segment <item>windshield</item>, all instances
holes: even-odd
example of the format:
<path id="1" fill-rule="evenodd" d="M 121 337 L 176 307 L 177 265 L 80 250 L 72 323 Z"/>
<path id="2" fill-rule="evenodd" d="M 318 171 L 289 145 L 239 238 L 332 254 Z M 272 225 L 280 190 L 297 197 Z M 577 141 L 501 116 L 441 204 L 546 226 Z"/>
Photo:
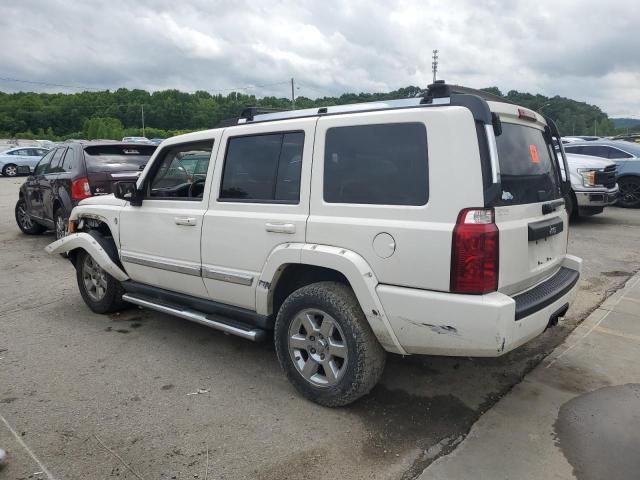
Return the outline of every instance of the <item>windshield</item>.
<path id="1" fill-rule="evenodd" d="M 502 195 L 498 205 L 515 205 L 541 202 L 555 199 L 561 196 L 558 172 L 554 156 L 551 151 L 550 145 L 546 142 L 543 132 L 537 128 L 504 122 L 501 136 L 496 137 L 500 168 Z"/>
<path id="2" fill-rule="evenodd" d="M 88 172 L 103 172 L 141 170 L 147 162 L 157 147 L 154 145 L 138 145 L 134 146 L 110 145 L 86 146 L 84 151 L 87 169 Z"/>

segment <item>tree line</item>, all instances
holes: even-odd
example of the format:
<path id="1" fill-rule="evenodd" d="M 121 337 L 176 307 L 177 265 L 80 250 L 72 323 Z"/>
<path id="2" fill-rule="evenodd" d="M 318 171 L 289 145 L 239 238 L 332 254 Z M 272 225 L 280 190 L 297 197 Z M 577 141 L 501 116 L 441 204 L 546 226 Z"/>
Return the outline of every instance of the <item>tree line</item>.
<path id="1" fill-rule="evenodd" d="M 200 91 L 189 93 L 173 90 L 150 92 L 143 90 L 130 90 L 122 88 L 114 91 L 83 92 L 74 94 L 21 92 L 17 93 L 0 93 L 0 137 L 60 140 L 71 138 L 104 138 L 118 139 L 124 136 L 142 135 L 142 112 L 144 108 L 145 136 L 163 138 L 189 131 L 213 128 L 223 120 L 237 117 L 246 106 L 254 106 L 284 110 L 292 107 L 291 99 L 274 97 L 258 97 L 237 92 L 223 95 Z M 483 89 L 522 106 L 544 113 L 554 119 L 564 135 L 610 135 L 615 133 L 615 127 L 607 115 L 599 107 L 559 96 L 549 97 L 511 90 L 505 95 L 496 87 Z M 336 97 L 308 98 L 303 96 L 295 98 L 295 108 L 307 108 L 413 97 L 423 90 L 415 85 L 385 93 L 346 93 Z"/>

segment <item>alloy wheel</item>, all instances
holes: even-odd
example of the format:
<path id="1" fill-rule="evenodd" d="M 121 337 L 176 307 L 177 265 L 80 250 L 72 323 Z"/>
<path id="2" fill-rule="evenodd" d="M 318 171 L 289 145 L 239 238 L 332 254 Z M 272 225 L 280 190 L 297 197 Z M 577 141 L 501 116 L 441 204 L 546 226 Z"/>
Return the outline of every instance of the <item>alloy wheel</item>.
<path id="1" fill-rule="evenodd" d="M 84 285 L 86 292 L 92 300 L 98 302 L 102 300 L 106 293 L 108 284 L 106 273 L 94 260 L 90 255 L 86 255 L 85 259 L 82 265 L 82 276 Z"/>
<path id="2" fill-rule="evenodd" d="M 18 205 L 17 212 L 18 220 L 21 226 L 26 230 L 30 230 L 33 225 L 31 218 L 27 212 L 24 202 L 22 202 Z"/>
<path id="3" fill-rule="evenodd" d="M 60 239 L 66 236 L 66 227 L 64 219 L 61 215 L 57 215 L 56 218 L 55 231 L 56 235 L 56 239 Z"/>
<path id="4" fill-rule="evenodd" d="M 622 182 L 620 182 L 620 199 L 622 204 L 628 206 L 637 206 L 640 202 L 640 180 L 630 179 L 626 179 Z"/>
<path id="5" fill-rule="evenodd" d="M 13 177 L 17 175 L 17 167 L 12 165 L 11 165 L 4 167 L 4 175 L 11 177 Z"/>
<path id="6" fill-rule="evenodd" d="M 329 387 L 338 383 L 346 370 L 348 363 L 348 351 L 343 330 L 335 319 L 325 312 L 315 309 L 304 309 L 296 315 L 290 325 L 288 339 L 289 353 L 297 370 L 305 380 L 317 387 Z"/>

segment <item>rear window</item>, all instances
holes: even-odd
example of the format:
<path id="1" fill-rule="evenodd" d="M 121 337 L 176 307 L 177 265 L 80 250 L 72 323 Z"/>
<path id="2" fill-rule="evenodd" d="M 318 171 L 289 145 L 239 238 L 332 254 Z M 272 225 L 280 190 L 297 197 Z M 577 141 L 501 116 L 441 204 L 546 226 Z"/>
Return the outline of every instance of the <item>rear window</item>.
<path id="1" fill-rule="evenodd" d="M 507 123 L 503 123 L 502 134 L 496 137 L 499 160 L 502 191 L 501 205 L 514 205 L 543 202 L 553 199 L 560 198 L 561 194 L 555 158 L 541 130 L 531 127 Z"/>
<path id="2" fill-rule="evenodd" d="M 324 167 L 324 201 L 331 203 L 341 203 L 420 206 L 426 204 L 428 199 L 428 175 L 427 136 L 424 124 L 418 123 L 394 123 L 330 128 L 326 135 Z"/>
<path id="3" fill-rule="evenodd" d="M 154 145 L 129 145 L 125 146 L 119 145 L 99 145 L 85 147 L 84 152 L 87 170 L 89 172 L 104 172 L 123 171 L 140 170 L 144 167 L 155 150 L 158 147 Z"/>

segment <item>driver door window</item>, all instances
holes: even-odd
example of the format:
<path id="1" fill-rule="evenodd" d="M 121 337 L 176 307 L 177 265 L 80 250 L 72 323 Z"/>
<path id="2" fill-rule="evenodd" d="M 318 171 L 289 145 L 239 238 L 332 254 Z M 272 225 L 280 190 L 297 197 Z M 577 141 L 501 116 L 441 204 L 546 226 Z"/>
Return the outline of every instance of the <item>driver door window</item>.
<path id="1" fill-rule="evenodd" d="M 157 168 L 151 176 L 147 193 L 147 199 L 194 200 L 201 200 L 203 195 L 207 176 L 207 172 L 213 146 L 213 141 L 207 141 L 173 146 L 169 147 L 162 154 Z"/>

